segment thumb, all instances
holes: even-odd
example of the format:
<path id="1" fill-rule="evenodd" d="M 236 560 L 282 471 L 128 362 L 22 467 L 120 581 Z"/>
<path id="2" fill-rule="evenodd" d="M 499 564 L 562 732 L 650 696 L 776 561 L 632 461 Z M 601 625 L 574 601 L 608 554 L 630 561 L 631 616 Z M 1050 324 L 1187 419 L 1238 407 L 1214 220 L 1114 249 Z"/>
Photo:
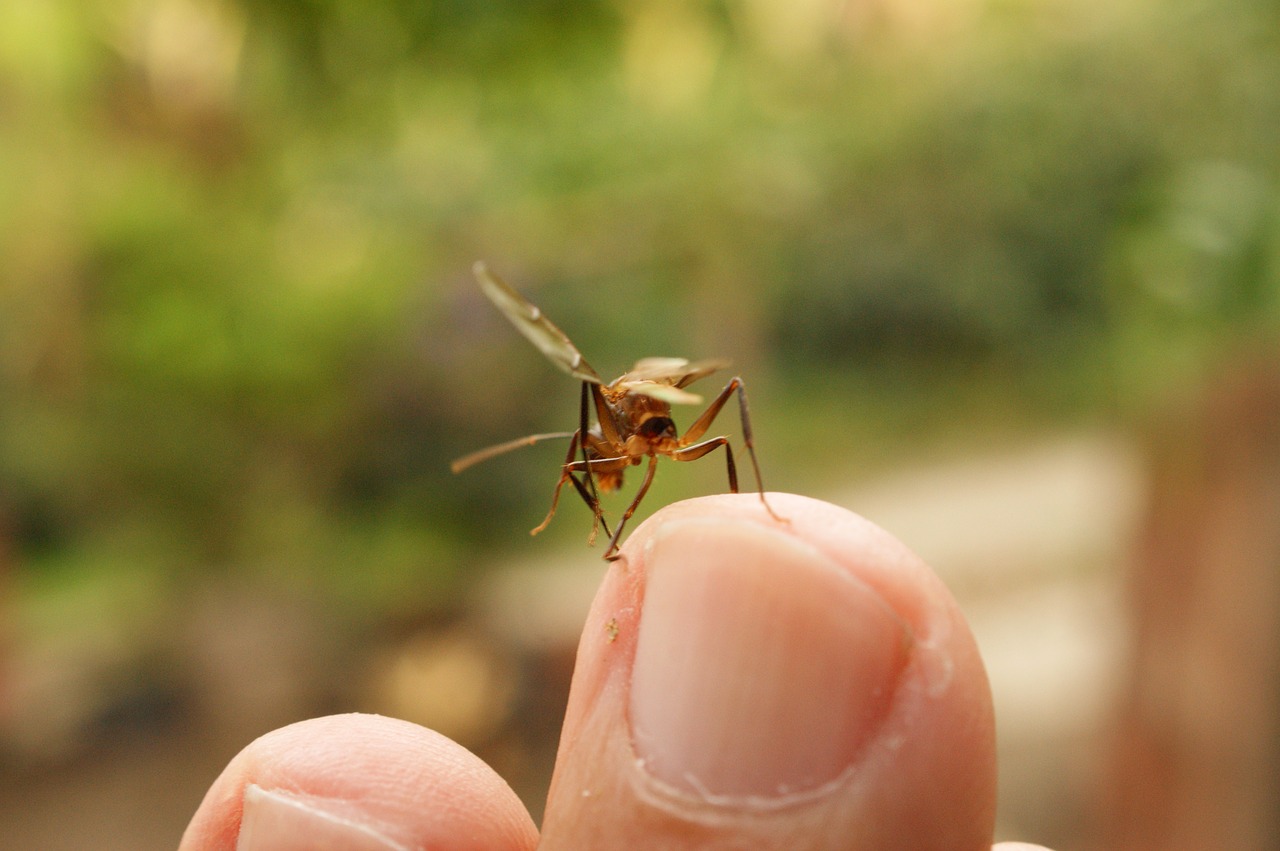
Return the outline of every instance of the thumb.
<path id="1" fill-rule="evenodd" d="M 863 519 L 823 502 L 776 493 L 769 501 L 788 524 L 771 519 L 755 495 L 726 495 L 679 503 L 658 513 L 634 533 L 597 594 L 582 640 L 543 828 L 543 847 L 912 849 L 990 850 L 995 791 L 994 732 L 988 684 L 973 639 L 953 600 L 934 574 L 898 541 Z"/>

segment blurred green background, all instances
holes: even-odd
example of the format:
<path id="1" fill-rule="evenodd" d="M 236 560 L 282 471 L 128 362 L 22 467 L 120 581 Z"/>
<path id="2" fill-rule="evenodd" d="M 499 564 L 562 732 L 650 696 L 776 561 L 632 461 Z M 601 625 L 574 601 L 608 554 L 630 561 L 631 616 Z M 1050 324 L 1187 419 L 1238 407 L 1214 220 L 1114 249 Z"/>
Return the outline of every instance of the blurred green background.
<path id="1" fill-rule="evenodd" d="M 93 847 L 170 847 L 214 773 L 253 734 L 321 710 L 388 709 L 369 677 L 421 634 L 471 637 L 473 650 L 493 651 L 468 618 L 479 588 L 507 559 L 581 553 L 589 515 L 569 499 L 545 537 L 526 537 L 544 513 L 562 448 L 530 448 L 453 477 L 450 458 L 524 433 L 574 428 L 578 389 L 508 327 L 470 281 L 470 263 L 481 257 L 542 307 L 610 378 L 642 356 L 730 357 L 750 388 L 760 461 L 770 488 L 825 494 L 920 459 L 997 448 L 1072 428 L 1126 429 L 1191 396 L 1237 347 L 1274 340 L 1280 312 L 1277 146 L 1280 136 L 1280 18 L 1258 0 L 933 2 L 812 0 L 441 2 L 318 0 L 6 0 L 0 6 L 0 768 L 6 820 L 26 818 L 26 847 L 85 847 L 84 836 L 51 816 L 81 793 L 98 820 Z M 549 688 L 547 720 L 531 733 L 476 732 L 477 746 L 538 806 L 559 692 Z M 725 488 L 719 461 L 663 466 L 648 506 Z M 568 670 L 563 652 L 500 656 L 495 682 L 535 683 Z M 98 787 L 177 789 L 163 816 L 121 816 Z M 269 645 L 296 678 L 256 677 L 254 695 L 231 694 Z"/>

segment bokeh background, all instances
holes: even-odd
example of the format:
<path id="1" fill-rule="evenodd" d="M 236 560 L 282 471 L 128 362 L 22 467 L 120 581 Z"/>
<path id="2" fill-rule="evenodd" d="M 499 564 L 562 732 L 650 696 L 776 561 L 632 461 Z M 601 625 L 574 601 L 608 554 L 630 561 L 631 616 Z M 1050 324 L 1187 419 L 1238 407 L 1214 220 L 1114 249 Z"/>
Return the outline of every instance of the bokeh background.
<path id="1" fill-rule="evenodd" d="M 590 515 L 571 499 L 544 536 L 527 538 L 547 506 L 562 448 L 529 448 L 453 477 L 447 461 L 484 444 L 576 425 L 577 388 L 513 331 L 470 282 L 470 263 L 483 257 L 554 317 L 602 373 L 617 374 L 642 355 L 728 356 L 747 381 L 766 484 L 831 499 L 883 524 L 936 564 L 969 613 L 991 669 L 1001 733 L 1000 835 L 1075 849 L 1277 848 L 1280 555 L 1280 20 L 1262 0 L 630 0 L 363 0 L 5 0 L 0 5 L 0 847 L 170 849 L 218 769 L 251 738 L 289 721 L 336 710 L 378 711 L 428 723 L 477 750 L 540 813 L 582 613 L 605 566 L 584 543 Z M 721 465 L 663 465 L 646 507 L 725 488 Z"/>

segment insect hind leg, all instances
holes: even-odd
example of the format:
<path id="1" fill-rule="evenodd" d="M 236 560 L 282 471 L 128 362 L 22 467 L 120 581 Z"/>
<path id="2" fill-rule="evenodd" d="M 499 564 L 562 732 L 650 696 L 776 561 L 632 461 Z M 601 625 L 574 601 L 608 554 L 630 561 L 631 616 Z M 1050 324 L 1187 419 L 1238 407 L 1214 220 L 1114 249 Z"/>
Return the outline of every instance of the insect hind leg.
<path id="1" fill-rule="evenodd" d="M 578 477 L 568 472 L 568 477 L 588 507 L 593 513 L 593 527 L 588 540 L 589 547 L 594 544 L 597 533 L 597 528 L 602 528 L 606 536 L 613 536 L 604 517 L 597 495 L 589 490 Z"/>
<path id="2" fill-rule="evenodd" d="M 552 503 L 546 516 L 542 522 L 530 531 L 530 535 L 537 535 L 548 527 L 556 512 L 561 489 L 567 481 L 572 482 L 575 489 L 593 514 L 593 526 L 589 538 L 589 545 L 594 543 L 599 528 L 603 527 L 606 535 L 612 535 L 602 512 L 593 482 L 589 488 L 572 471 L 580 465 L 573 460 L 577 452 L 580 432 L 575 432 L 571 439 L 569 450 L 562 468 L 561 476 L 554 490 Z M 583 464 L 587 469 L 586 475 L 590 477 L 590 464 Z"/>

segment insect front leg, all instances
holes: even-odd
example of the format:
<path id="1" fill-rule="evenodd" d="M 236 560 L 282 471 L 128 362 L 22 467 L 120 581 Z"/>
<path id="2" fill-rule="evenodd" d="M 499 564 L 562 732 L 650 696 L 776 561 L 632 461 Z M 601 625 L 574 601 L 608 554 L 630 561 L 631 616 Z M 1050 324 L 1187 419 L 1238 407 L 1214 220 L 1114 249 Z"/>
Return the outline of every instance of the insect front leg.
<path id="1" fill-rule="evenodd" d="M 712 451 L 722 446 L 725 451 L 727 470 L 730 492 L 735 493 L 739 492 L 736 466 L 728 437 L 720 436 L 700 443 L 677 450 L 669 455 L 675 461 L 692 461 L 700 459 Z"/>
<path id="2" fill-rule="evenodd" d="M 698 419 L 694 421 L 679 440 L 680 452 L 686 447 L 695 448 L 690 444 L 701 445 L 696 443 L 708 429 L 732 395 L 736 392 L 738 400 L 743 433 L 743 438 L 754 472 L 761 501 L 768 512 L 774 519 L 783 522 L 788 522 L 773 510 L 766 499 L 758 462 L 754 449 L 753 433 L 751 428 L 745 386 L 740 377 L 734 376 Z M 731 461 L 730 463 L 731 486 L 736 478 Z"/>
<path id="3" fill-rule="evenodd" d="M 653 480 L 657 461 L 657 455 L 649 455 L 649 463 L 644 478 L 635 497 L 620 519 L 604 555 L 605 559 L 611 561 L 616 560 L 619 541 L 626 523 L 633 515 L 650 486 Z"/>

